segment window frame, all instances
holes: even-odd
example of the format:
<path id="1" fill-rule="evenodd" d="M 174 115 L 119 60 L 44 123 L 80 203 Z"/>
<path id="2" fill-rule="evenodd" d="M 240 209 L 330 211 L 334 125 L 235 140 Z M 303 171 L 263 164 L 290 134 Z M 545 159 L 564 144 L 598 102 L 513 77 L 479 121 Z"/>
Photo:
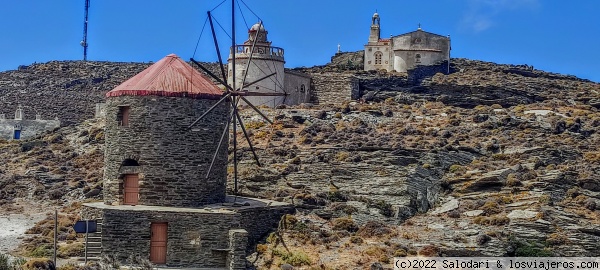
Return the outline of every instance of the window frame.
<path id="1" fill-rule="evenodd" d="M 118 126 L 123 127 L 130 127 L 131 106 L 118 106 L 119 110 L 117 114 L 117 116 Z"/>

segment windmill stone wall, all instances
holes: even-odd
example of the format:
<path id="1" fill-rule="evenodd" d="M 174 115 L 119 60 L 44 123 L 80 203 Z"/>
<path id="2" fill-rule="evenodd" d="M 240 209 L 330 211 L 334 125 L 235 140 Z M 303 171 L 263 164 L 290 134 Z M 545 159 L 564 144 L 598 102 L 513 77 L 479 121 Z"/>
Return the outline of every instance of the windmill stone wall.
<path id="1" fill-rule="evenodd" d="M 123 175 L 132 173 L 139 174 L 140 180 L 139 204 L 148 205 L 193 207 L 225 201 L 226 187 L 227 143 L 222 144 L 209 177 L 205 177 L 229 116 L 230 103 L 222 102 L 215 110 L 200 121 L 191 130 L 187 127 L 203 113 L 218 101 L 217 100 L 154 96 L 119 96 L 108 98 L 105 109 L 106 114 L 104 192 L 104 200 L 106 204 L 119 204 L 123 198 Z M 130 107 L 129 126 L 121 126 L 117 117 L 120 105 Z M 140 166 L 125 166 L 124 161 L 129 159 L 137 161 Z"/>

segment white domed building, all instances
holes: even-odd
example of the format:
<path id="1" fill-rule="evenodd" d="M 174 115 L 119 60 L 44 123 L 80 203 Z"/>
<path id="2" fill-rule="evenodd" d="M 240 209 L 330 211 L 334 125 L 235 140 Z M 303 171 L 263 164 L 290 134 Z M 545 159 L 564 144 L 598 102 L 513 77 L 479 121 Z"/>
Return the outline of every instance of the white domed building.
<path id="1" fill-rule="evenodd" d="M 233 86 L 236 89 L 241 88 L 241 90 L 264 93 L 278 93 L 282 96 L 258 96 L 248 97 L 248 100 L 255 105 L 265 105 L 271 107 L 275 107 L 280 104 L 293 105 L 310 102 L 310 89 L 311 79 L 309 75 L 298 72 L 286 71 L 284 67 L 285 61 L 283 48 L 272 46 L 267 37 L 268 33 L 263 24 L 257 22 L 248 31 L 248 39 L 242 44 L 231 48 L 228 60 L 228 84 Z M 246 87 L 242 87 L 259 79 L 276 72 L 276 74 L 257 83 Z M 233 79 L 233 57 L 235 57 L 235 71 L 236 81 L 234 86 Z"/>

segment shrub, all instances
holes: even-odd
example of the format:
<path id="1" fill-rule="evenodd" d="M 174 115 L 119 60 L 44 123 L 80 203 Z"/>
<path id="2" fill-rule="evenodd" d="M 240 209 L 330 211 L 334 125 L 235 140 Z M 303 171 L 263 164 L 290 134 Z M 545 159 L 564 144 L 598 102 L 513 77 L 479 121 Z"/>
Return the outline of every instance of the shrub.
<path id="1" fill-rule="evenodd" d="M 546 241 L 547 244 L 550 245 L 562 245 L 569 244 L 570 242 L 567 236 L 559 232 L 555 232 L 557 233 L 553 233 L 547 236 Z"/>
<path id="2" fill-rule="evenodd" d="M 393 256 L 396 257 L 406 257 L 408 255 L 406 250 L 402 249 L 399 249 L 395 251 L 394 252 Z"/>
<path id="3" fill-rule="evenodd" d="M 0 254 L 0 270 L 7 270 L 11 269 L 10 266 L 9 260 L 9 256 L 4 254 Z"/>
<path id="4" fill-rule="evenodd" d="M 259 254 L 264 254 L 268 250 L 268 246 L 264 244 L 257 244 L 256 248 L 256 252 Z"/>
<path id="5" fill-rule="evenodd" d="M 250 121 L 245 123 L 245 128 L 248 129 L 257 129 L 262 127 L 266 125 L 264 122 L 260 121 Z"/>
<path id="6" fill-rule="evenodd" d="M 54 264 L 51 260 L 44 258 L 35 258 L 27 261 L 22 267 L 25 270 L 50 270 L 55 269 L 55 265 Z"/>
<path id="7" fill-rule="evenodd" d="M 354 206 L 345 204 L 338 203 L 334 205 L 332 205 L 332 210 L 336 211 L 340 211 L 348 215 L 349 216 L 353 214 L 354 213 L 358 212 L 358 209 L 355 207 Z"/>
<path id="8" fill-rule="evenodd" d="M 283 216 L 281 220 L 282 225 L 282 229 L 289 229 L 293 227 L 298 221 L 296 217 L 295 216 L 290 214 L 287 214 Z"/>
<path id="9" fill-rule="evenodd" d="M 359 229 L 358 228 L 354 221 L 350 218 L 347 218 L 343 217 L 341 218 L 337 218 L 332 221 L 333 229 L 336 230 L 344 230 L 350 232 L 355 232 Z"/>
<path id="10" fill-rule="evenodd" d="M 311 261 L 307 254 L 301 251 L 295 252 L 290 252 L 282 251 L 278 249 L 277 249 L 273 251 L 274 255 L 280 256 L 283 261 L 293 266 L 311 265 Z"/>
<path id="11" fill-rule="evenodd" d="M 365 253 L 365 254 L 379 258 L 380 258 L 387 255 L 387 251 L 385 248 L 378 246 L 370 246 L 364 251 Z"/>
<path id="12" fill-rule="evenodd" d="M 439 256 L 439 249 L 433 245 L 428 245 L 426 246 L 425 246 L 418 251 L 418 255 L 428 257 L 435 257 Z"/>
<path id="13" fill-rule="evenodd" d="M 342 192 L 338 190 L 334 190 L 336 191 L 331 191 L 327 193 L 324 195 L 329 201 L 334 202 L 344 202 L 348 201 L 348 196 Z"/>
<path id="14" fill-rule="evenodd" d="M 150 260 L 146 258 L 140 256 L 130 255 L 127 260 L 127 263 L 131 265 L 130 269 L 133 270 L 133 269 L 138 270 L 153 270 L 154 266 Z"/>
<path id="15" fill-rule="evenodd" d="M 449 166 L 449 171 L 452 173 L 464 173 L 466 170 L 467 169 L 462 166 L 457 164 L 456 164 Z"/>
<path id="16" fill-rule="evenodd" d="M 371 237 L 375 236 L 379 237 L 387 235 L 392 233 L 393 229 L 388 226 L 388 225 L 384 223 L 379 221 L 375 221 L 371 220 L 372 221 L 369 221 L 358 230 L 357 234 L 363 237 Z"/>
<path id="17" fill-rule="evenodd" d="M 357 236 L 353 236 L 350 238 L 350 242 L 356 244 L 362 244 L 364 241 L 361 237 Z"/>
<path id="18" fill-rule="evenodd" d="M 505 154 L 493 154 L 492 157 L 493 160 L 507 160 L 511 157 L 509 155 Z"/>
<path id="19" fill-rule="evenodd" d="M 508 224 L 510 221 L 510 219 L 504 215 L 496 215 L 488 217 L 479 216 L 475 218 L 474 218 L 473 222 L 477 224 L 484 225 L 494 225 L 498 226 Z"/>
<path id="20" fill-rule="evenodd" d="M 52 255 L 52 250 L 48 244 L 44 244 L 37 247 L 27 255 L 30 257 L 39 258 L 47 257 Z"/>
<path id="21" fill-rule="evenodd" d="M 520 181 L 518 176 L 516 174 L 512 173 L 510 173 L 507 177 L 506 184 L 507 186 L 512 187 L 519 186 L 521 185 L 521 181 Z"/>
<path id="22" fill-rule="evenodd" d="M 19 267 L 15 267 L 14 262 L 12 263 L 10 262 L 10 258 L 8 255 L 4 254 L 0 254 L 0 270 L 13 270 L 20 269 L 20 264 Z"/>
<path id="23" fill-rule="evenodd" d="M 534 242 L 528 242 L 516 239 L 512 237 L 509 240 L 509 244 L 514 247 L 515 252 L 515 256 L 520 257 L 548 257 L 553 256 L 552 252 L 544 247 L 542 244 Z"/>
<path id="24" fill-rule="evenodd" d="M 483 210 L 486 215 L 499 214 L 501 211 L 499 204 L 495 201 L 487 201 L 481 208 L 480 206 L 480 210 Z"/>
<path id="25" fill-rule="evenodd" d="M 341 151 L 337 153 L 335 157 L 336 160 L 341 162 L 346 160 L 346 159 L 350 157 L 350 153 L 345 151 Z"/>
<path id="26" fill-rule="evenodd" d="M 63 245 L 59 247 L 57 252 L 57 256 L 61 258 L 66 258 L 79 256 L 83 256 L 84 252 L 84 245 L 81 243 L 73 243 L 69 244 Z"/>

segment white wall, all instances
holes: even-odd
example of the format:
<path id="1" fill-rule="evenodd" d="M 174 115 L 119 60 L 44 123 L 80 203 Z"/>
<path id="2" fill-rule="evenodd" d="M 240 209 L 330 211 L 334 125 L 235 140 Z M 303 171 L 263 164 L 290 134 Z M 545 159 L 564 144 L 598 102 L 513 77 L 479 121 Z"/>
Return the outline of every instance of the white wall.
<path id="1" fill-rule="evenodd" d="M 240 87 L 245 73 L 247 73 L 244 84 L 248 84 L 272 73 L 276 72 L 277 74 L 250 86 L 244 89 L 252 92 L 271 93 L 285 93 L 284 88 L 284 63 L 283 50 L 275 47 L 263 47 L 258 50 L 255 47 L 255 52 L 252 57 L 252 61 L 248 67 L 250 53 L 244 50 L 236 55 L 236 87 Z M 266 105 L 270 107 L 274 107 L 283 103 L 284 97 L 262 96 L 246 97 L 252 104 L 257 106 L 262 105 Z M 228 66 L 228 84 L 232 85 L 232 64 L 230 55 Z M 280 49 L 274 51 L 273 52 L 272 48 Z"/>

